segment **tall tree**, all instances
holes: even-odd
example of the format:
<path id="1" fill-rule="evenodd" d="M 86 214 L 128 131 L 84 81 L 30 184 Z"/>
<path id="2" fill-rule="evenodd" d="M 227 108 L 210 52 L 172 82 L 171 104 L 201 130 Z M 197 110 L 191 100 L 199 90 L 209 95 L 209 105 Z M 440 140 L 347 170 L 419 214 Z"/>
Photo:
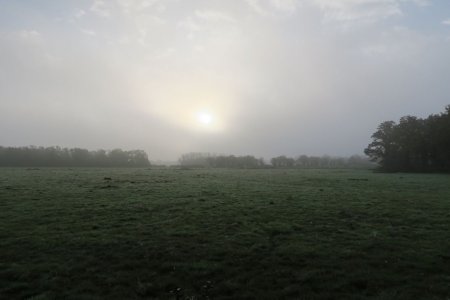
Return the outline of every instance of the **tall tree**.
<path id="1" fill-rule="evenodd" d="M 427 119 L 422 119 L 412 116 L 406 116 L 401 118 L 398 124 L 392 121 L 383 122 L 378 126 L 377 130 L 372 136 L 372 141 L 364 151 L 372 160 L 378 162 L 382 170 L 391 171 L 450 171 L 450 105 L 446 107 L 445 112 L 438 115 L 430 115 Z"/>

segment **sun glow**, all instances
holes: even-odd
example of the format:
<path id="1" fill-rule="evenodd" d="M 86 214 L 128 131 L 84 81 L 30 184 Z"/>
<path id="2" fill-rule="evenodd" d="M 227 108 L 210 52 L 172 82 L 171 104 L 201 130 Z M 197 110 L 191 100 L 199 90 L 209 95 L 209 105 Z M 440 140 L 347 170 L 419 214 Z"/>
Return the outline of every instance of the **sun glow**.
<path id="1" fill-rule="evenodd" d="M 204 125 L 210 125 L 212 123 L 213 119 L 211 114 L 204 112 L 200 112 L 197 114 L 197 118 L 198 122 Z"/>
<path id="2" fill-rule="evenodd" d="M 233 98 L 228 91 L 224 92 L 222 87 L 207 88 L 208 84 L 203 83 L 189 82 L 190 84 L 184 83 L 180 83 L 177 89 L 166 88 L 159 92 L 158 88 L 150 91 L 142 82 L 143 89 L 139 94 L 142 99 L 142 108 L 157 117 L 177 127 L 181 130 L 199 134 L 216 134 L 225 132 L 227 129 L 227 122 L 233 109 Z M 149 105 L 148 97 L 152 96 L 152 105 Z M 152 93 L 157 93 L 153 97 Z"/>

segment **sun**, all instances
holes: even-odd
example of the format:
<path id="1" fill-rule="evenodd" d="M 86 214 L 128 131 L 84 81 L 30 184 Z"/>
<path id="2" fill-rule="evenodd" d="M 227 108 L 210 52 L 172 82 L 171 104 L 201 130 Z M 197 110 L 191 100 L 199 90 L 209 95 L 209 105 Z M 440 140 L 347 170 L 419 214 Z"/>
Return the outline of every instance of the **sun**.
<path id="1" fill-rule="evenodd" d="M 223 115 L 217 110 L 209 108 L 201 108 L 199 109 L 193 110 L 189 117 L 189 126 L 191 129 L 200 133 L 218 133 L 224 130 Z"/>
<path id="2" fill-rule="evenodd" d="M 205 125 L 210 125 L 212 123 L 213 119 L 212 115 L 206 112 L 199 112 L 197 115 L 197 121 L 202 124 Z"/>

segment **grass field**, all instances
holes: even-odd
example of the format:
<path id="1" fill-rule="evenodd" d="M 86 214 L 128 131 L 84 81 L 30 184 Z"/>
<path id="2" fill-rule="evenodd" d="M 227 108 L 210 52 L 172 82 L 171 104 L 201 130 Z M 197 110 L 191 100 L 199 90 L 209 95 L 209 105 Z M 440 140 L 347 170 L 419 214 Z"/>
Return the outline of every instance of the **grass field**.
<path id="1" fill-rule="evenodd" d="M 351 170 L 169 170 L 134 169 L 0 169 L 0 299 L 415 299 L 450 299 L 450 175 L 383 174 Z"/>

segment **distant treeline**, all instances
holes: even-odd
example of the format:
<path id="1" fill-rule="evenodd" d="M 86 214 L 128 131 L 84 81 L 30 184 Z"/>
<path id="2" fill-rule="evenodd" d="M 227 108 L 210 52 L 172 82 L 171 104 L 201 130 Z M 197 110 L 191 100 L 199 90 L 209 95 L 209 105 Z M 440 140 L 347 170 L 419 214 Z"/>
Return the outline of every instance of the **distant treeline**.
<path id="1" fill-rule="evenodd" d="M 406 116 L 401 118 L 398 124 L 393 121 L 387 121 L 382 123 L 378 126 L 377 130 L 372 136 L 372 141 L 364 151 L 374 162 L 378 162 L 382 170 L 387 171 L 450 171 L 450 105 L 448 105 L 443 113 L 436 115 L 434 114 L 425 119 L 418 118 L 414 116 Z"/>
<path id="2" fill-rule="evenodd" d="M 368 158 L 357 155 L 349 157 L 313 156 L 302 155 L 295 158 L 283 156 L 274 157 L 270 160 L 270 164 L 266 163 L 263 158 L 256 158 L 250 155 L 245 156 L 223 155 L 216 155 L 208 153 L 188 153 L 182 155 L 179 160 L 180 166 L 191 167 L 227 168 L 372 168 L 374 165 Z"/>
<path id="3" fill-rule="evenodd" d="M 146 152 L 139 150 L 126 151 L 119 149 L 115 149 L 110 151 L 102 150 L 91 151 L 79 148 L 72 148 L 72 149 L 57 147 L 36 147 L 32 146 L 26 147 L 4 147 L 0 146 L 0 166 L 7 167 L 146 167 L 150 165 Z"/>

